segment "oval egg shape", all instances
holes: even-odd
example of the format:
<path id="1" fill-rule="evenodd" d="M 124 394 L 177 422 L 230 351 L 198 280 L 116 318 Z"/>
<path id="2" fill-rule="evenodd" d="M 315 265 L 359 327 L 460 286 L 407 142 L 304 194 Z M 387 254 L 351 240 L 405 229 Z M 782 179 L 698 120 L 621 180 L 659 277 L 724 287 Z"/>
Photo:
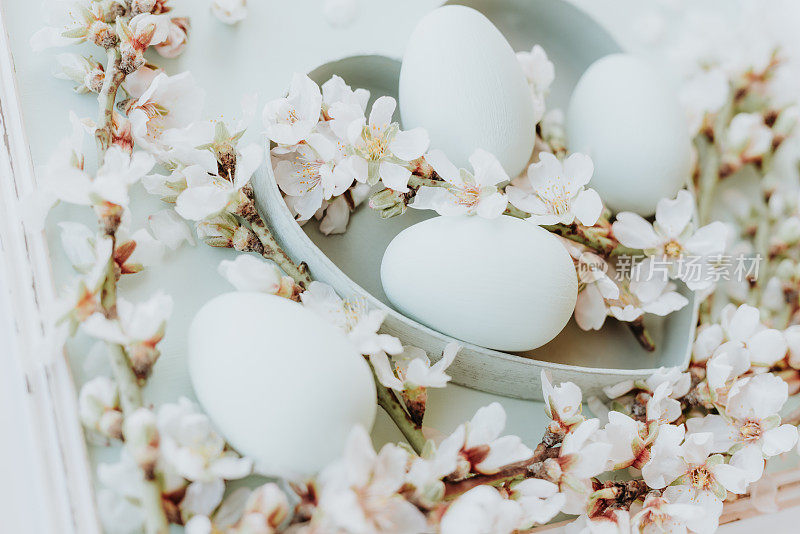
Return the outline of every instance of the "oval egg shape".
<path id="1" fill-rule="evenodd" d="M 684 115 L 675 92 L 659 72 L 642 59 L 626 54 L 613 54 L 596 61 L 582 76 L 572 95 L 568 110 L 566 125 L 570 151 L 587 153 L 594 161 L 594 173 L 590 186 L 597 190 L 606 205 L 614 211 L 633 211 L 645 217 L 654 214 L 657 202 L 662 198 L 674 198 L 689 177 L 691 156 L 691 143 Z"/>
<path id="2" fill-rule="evenodd" d="M 404 130 L 423 126 L 430 134 L 431 148 L 443 150 L 457 167 L 469 168 L 468 159 L 475 149 L 481 148 L 494 154 L 511 177 L 517 176 L 528 164 L 535 141 L 535 117 L 530 89 L 513 50 L 499 30 L 481 13 L 469 7 L 452 5 L 438 8 L 427 15 L 420 21 L 410 37 L 403 58 L 399 84 L 399 105 Z"/>
<path id="3" fill-rule="evenodd" d="M 457 339 L 492 349 L 507 351 L 523 351 L 537 348 L 554 338 L 565 326 L 574 310 L 577 294 L 577 277 L 571 257 L 555 236 L 533 224 L 507 215 L 490 220 L 475 216 L 434 217 L 403 230 L 388 246 L 381 263 L 381 281 L 388 299 L 400 312 L 433 329 Z"/>
<path id="4" fill-rule="evenodd" d="M 369 366 L 341 330 L 300 305 L 285 298 L 259 293 L 235 292 L 221 295 L 207 302 L 196 314 L 189 330 L 188 357 L 190 377 L 198 400 L 220 433 L 239 453 L 255 459 L 260 472 L 279 475 L 310 475 L 341 455 L 350 430 L 358 423 L 370 431 L 376 411 L 376 391 Z"/>

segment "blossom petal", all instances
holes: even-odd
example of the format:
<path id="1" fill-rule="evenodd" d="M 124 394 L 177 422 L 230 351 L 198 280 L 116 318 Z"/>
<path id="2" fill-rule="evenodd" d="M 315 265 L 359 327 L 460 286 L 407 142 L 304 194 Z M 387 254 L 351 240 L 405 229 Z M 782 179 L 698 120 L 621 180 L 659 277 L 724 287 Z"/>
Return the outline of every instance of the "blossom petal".
<path id="1" fill-rule="evenodd" d="M 493 219 L 502 215 L 506 208 L 508 203 L 508 198 L 504 195 L 498 192 L 481 199 L 478 204 L 476 210 L 476 214 L 481 217 L 488 219 Z"/>
<path id="2" fill-rule="evenodd" d="M 624 245 L 628 247 L 640 249 L 650 249 L 655 248 L 660 244 L 660 239 L 653 228 L 652 225 L 639 215 L 631 212 L 623 212 L 618 214 L 616 220 L 612 226 L 612 230 L 615 237 Z"/>
<path id="3" fill-rule="evenodd" d="M 474 171 L 475 182 L 478 187 L 487 186 L 492 186 L 502 182 L 508 181 L 509 177 L 496 157 L 488 151 L 481 149 L 477 149 L 469 156 L 469 161 Z"/>
<path id="4" fill-rule="evenodd" d="M 408 192 L 408 180 L 411 175 L 411 171 L 404 167 L 393 163 L 381 162 L 379 169 L 380 177 L 385 187 L 400 192 Z"/>
<path id="5" fill-rule="evenodd" d="M 589 183 L 594 171 L 593 162 L 589 156 L 581 153 L 572 153 L 563 163 L 564 175 L 570 185 L 570 193 L 574 194 L 583 186 Z"/>
<path id="6" fill-rule="evenodd" d="M 787 452 L 793 448 L 798 441 L 798 428 L 790 424 L 785 424 L 778 427 L 766 431 L 763 436 L 762 452 L 767 457 L 775 456 L 782 453 Z"/>
<path id="7" fill-rule="evenodd" d="M 757 333 L 749 339 L 747 344 L 750 351 L 751 361 L 754 365 L 769 366 L 784 358 L 788 348 L 786 341 L 783 335 L 780 331 L 773 329 L 766 329 Z"/>
<path id="8" fill-rule="evenodd" d="M 577 219 L 585 226 L 593 226 L 599 218 L 602 212 L 603 206 L 599 194 L 593 189 L 586 189 L 579 192 L 575 199 L 572 202 L 572 211 Z"/>
<path id="9" fill-rule="evenodd" d="M 430 164 L 439 176 L 449 183 L 458 187 L 463 187 L 464 183 L 461 179 L 459 170 L 449 159 L 442 150 L 436 149 L 428 152 L 425 156 L 426 162 Z"/>
<path id="10" fill-rule="evenodd" d="M 381 96 L 373 103 L 369 117 L 369 126 L 379 129 L 382 129 L 389 125 L 392 121 L 392 117 L 396 108 L 396 101 L 393 97 L 387 96 Z"/>
<path id="11" fill-rule="evenodd" d="M 680 190 L 675 199 L 662 199 L 658 202 L 656 210 L 656 220 L 658 225 L 665 233 L 669 238 L 677 238 L 684 230 L 691 220 L 694 210 L 694 199 L 691 193 L 686 190 Z"/>
<path id="12" fill-rule="evenodd" d="M 389 146 L 389 148 L 394 155 L 404 161 L 412 161 L 422 156 L 429 145 L 430 141 L 427 131 L 423 128 L 415 128 L 411 130 L 397 132 Z"/>

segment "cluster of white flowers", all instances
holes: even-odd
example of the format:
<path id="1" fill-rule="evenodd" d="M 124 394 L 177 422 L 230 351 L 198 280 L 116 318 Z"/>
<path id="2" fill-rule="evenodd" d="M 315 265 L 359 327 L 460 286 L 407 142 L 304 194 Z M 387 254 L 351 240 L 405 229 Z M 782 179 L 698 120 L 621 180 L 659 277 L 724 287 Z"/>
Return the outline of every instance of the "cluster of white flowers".
<path id="1" fill-rule="evenodd" d="M 370 93 L 362 89 L 354 90 L 339 77 L 334 76 L 320 87 L 306 75 L 295 74 L 287 96 L 270 102 L 264 107 L 263 118 L 267 136 L 278 146 L 272 149 L 273 167 L 278 184 L 287 197 L 287 203 L 300 222 L 328 215 L 323 223 L 325 233 L 341 233 L 346 226 L 350 210 L 334 206 L 347 201 L 341 195 L 350 190 L 350 202 L 363 201 L 370 186 L 382 181 L 384 185 L 398 191 L 407 191 L 412 168 L 428 147 L 428 134 L 420 128 L 403 132 L 393 118 L 397 102 L 391 97 L 380 97 L 372 105 L 368 118 L 365 114 Z"/>

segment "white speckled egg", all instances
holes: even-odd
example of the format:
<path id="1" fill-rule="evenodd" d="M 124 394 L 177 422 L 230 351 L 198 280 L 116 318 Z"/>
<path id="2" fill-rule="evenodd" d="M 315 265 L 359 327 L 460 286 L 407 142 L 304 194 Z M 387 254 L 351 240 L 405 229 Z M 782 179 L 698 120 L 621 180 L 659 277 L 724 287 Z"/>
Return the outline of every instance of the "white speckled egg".
<path id="1" fill-rule="evenodd" d="M 404 129 L 423 127 L 429 131 L 432 148 L 443 150 L 458 167 L 469 168 L 468 158 L 475 149 L 481 148 L 494 154 L 510 176 L 517 176 L 527 165 L 534 145 L 535 131 L 535 117 L 530 90 L 513 50 L 499 30 L 482 14 L 469 7 L 453 5 L 439 8 L 429 13 L 420 21 L 409 39 L 403 58 L 399 84 L 399 105 Z"/>
<path id="2" fill-rule="evenodd" d="M 591 183 L 608 207 L 615 211 L 633 211 L 644 216 L 653 215 L 658 200 L 665 197 L 673 198 L 683 186 L 690 173 L 690 139 L 685 119 L 674 89 L 657 70 L 642 59 L 628 54 L 614 54 L 598 60 L 584 73 L 574 91 L 569 105 L 566 124 L 570 150 L 588 154 L 593 160 L 595 168 Z"/>
<path id="3" fill-rule="evenodd" d="M 376 412 L 376 391 L 369 367 L 342 331 L 296 303 L 280 297 L 259 293 L 235 292 L 221 295 L 209 301 L 199 310 L 190 327 L 188 343 L 190 377 L 198 400 L 224 438 L 240 453 L 255 459 L 260 471 L 277 474 L 311 474 L 339 456 L 342 452 L 348 433 L 358 423 L 370 431 Z"/>
<path id="4" fill-rule="evenodd" d="M 403 230 L 388 246 L 381 263 L 381 281 L 388 299 L 400 312 L 433 329 L 458 339 L 488 348 L 507 351 L 525 351 L 541 346 L 555 337 L 565 326 L 574 310 L 577 294 L 577 279 L 574 265 L 567 251 L 554 235 L 529 222 L 507 216 L 489 220 L 475 216 L 434 217 Z"/>

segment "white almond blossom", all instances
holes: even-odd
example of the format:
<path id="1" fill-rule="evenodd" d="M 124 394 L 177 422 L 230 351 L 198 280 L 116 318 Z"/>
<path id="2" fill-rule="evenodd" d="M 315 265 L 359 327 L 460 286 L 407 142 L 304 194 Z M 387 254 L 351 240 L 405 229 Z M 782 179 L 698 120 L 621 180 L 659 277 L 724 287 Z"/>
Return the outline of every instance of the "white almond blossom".
<path id="1" fill-rule="evenodd" d="M 113 145 L 106 153 L 103 165 L 99 168 L 94 179 L 81 168 L 73 167 L 50 168 L 44 179 L 47 190 L 57 198 L 66 202 L 79 205 L 104 207 L 110 205 L 127 207 L 129 200 L 128 188 L 148 173 L 155 163 L 151 156 L 143 152 L 136 152 L 132 155 Z"/>
<path id="2" fill-rule="evenodd" d="M 100 463 L 97 468 L 97 478 L 101 485 L 97 493 L 98 505 L 98 512 L 105 531 L 111 534 L 137 534 L 143 531 L 144 516 L 141 497 L 144 493 L 144 474 L 135 461 L 124 448 L 117 463 Z"/>
<path id="3" fill-rule="evenodd" d="M 271 524 L 274 519 L 284 518 L 282 507 L 285 494 L 281 500 L 281 495 L 273 491 L 275 483 L 268 483 L 263 486 L 254 490 L 244 487 L 240 487 L 227 494 L 218 508 L 211 514 L 182 514 L 183 516 L 192 515 L 189 519 L 185 521 L 185 534 L 214 534 L 220 532 L 224 532 L 232 534 L 250 534 L 254 531 L 263 534 L 273 534 Z M 254 516 L 252 520 L 244 521 L 245 516 L 249 516 L 251 512 Z"/>
<path id="4" fill-rule="evenodd" d="M 461 347 L 456 342 L 451 342 L 446 345 L 441 357 L 433 366 L 425 350 L 411 346 L 404 346 L 402 352 L 391 357 L 391 362 L 389 357 L 385 352 L 373 355 L 370 359 L 381 384 L 397 391 L 419 388 L 426 388 L 430 387 L 439 388 L 445 387 L 451 377 L 444 372 L 454 360 Z"/>
<path id="5" fill-rule="evenodd" d="M 571 382 L 564 382 L 554 387 L 551 383 L 546 372 L 542 370 L 540 375 L 542 384 L 543 399 L 545 403 L 545 412 L 554 424 L 549 425 L 550 430 L 555 432 L 559 429 L 568 430 L 583 422 L 585 418 L 581 415 L 582 405 L 582 393 L 579 387 Z"/>
<path id="6" fill-rule="evenodd" d="M 168 129 L 182 128 L 197 120 L 202 109 L 206 93 L 197 86 L 191 72 L 185 72 L 172 76 L 162 72 L 156 75 L 145 92 L 137 99 L 128 104 L 126 110 L 131 124 L 133 137 L 138 146 L 157 155 L 161 154 L 166 148 L 160 141 L 161 134 Z"/>
<path id="7" fill-rule="evenodd" d="M 566 503 L 566 496 L 558 491 L 557 485 L 545 480 L 534 478 L 529 478 L 509 486 L 509 498 L 520 504 L 523 514 L 517 529 L 529 529 L 536 525 L 541 525 L 547 523 L 557 515 Z"/>
<path id="8" fill-rule="evenodd" d="M 646 404 L 646 416 L 648 422 L 669 423 L 674 421 L 682 415 L 682 409 L 680 401 L 672 398 L 672 388 L 670 384 L 666 382 L 661 382 L 652 393 Z"/>
<path id="9" fill-rule="evenodd" d="M 294 197 L 292 205 L 300 220 L 308 220 L 319 210 L 324 201 L 340 195 L 351 186 L 357 175 L 362 175 L 367 170 L 363 160 L 354 156 L 347 156 L 344 145 L 333 136 L 329 128 L 323 128 L 321 124 L 315 132 L 309 135 L 305 143 L 299 145 L 291 152 L 281 154 L 273 150 L 274 163 L 273 167 L 276 180 L 282 191 L 288 195 Z M 357 165 L 364 165 L 364 169 L 358 170 Z"/>
<path id="10" fill-rule="evenodd" d="M 186 180 L 187 187 L 177 196 L 175 209 L 179 215 L 189 220 L 199 221 L 213 216 L 223 211 L 238 198 L 241 188 L 245 186 L 263 161 L 264 156 L 263 149 L 258 145 L 254 143 L 242 148 L 237 154 L 235 169 L 235 174 L 232 180 L 217 174 L 211 175 L 198 165 L 190 166 L 183 170 L 183 174 Z"/>
<path id="11" fill-rule="evenodd" d="M 82 422 L 85 427 L 100 436 L 118 439 L 122 438 L 122 425 L 123 415 L 119 407 L 119 393 L 116 383 L 108 377 L 98 376 L 84 384 L 81 388 L 78 400 L 79 414 Z"/>
<path id="12" fill-rule="evenodd" d="M 96 246 L 97 234 L 86 226 L 80 223 L 67 221 L 63 221 L 58 224 L 61 231 L 60 237 L 63 250 L 75 270 L 81 273 L 87 273 L 100 261 L 107 260 L 108 255 L 101 251 L 106 247 L 100 249 Z M 97 256 L 100 251 L 100 257 Z"/>
<path id="13" fill-rule="evenodd" d="M 702 517 L 705 513 L 702 507 L 692 504 L 673 503 L 657 492 L 652 492 L 645 497 L 641 510 L 631 518 L 632 533 L 639 534 L 686 534 L 688 530 L 688 523 Z"/>
<path id="14" fill-rule="evenodd" d="M 108 318 L 100 311 L 96 311 L 82 323 L 82 329 L 90 336 L 124 346 L 134 372 L 140 377 L 147 377 L 160 353 L 155 346 L 163 339 L 167 320 L 172 312 L 172 298 L 160 291 L 144 302 L 135 304 L 120 296 L 117 299 L 117 318 Z"/>
<path id="15" fill-rule="evenodd" d="M 99 236 L 95 239 L 94 248 L 95 263 L 81 276 L 68 286 L 57 302 L 55 315 L 58 321 L 66 323 L 71 334 L 75 332 L 80 324 L 101 310 L 100 301 L 100 294 L 108 272 L 108 266 L 113 250 L 113 242 L 109 237 Z"/>
<path id="16" fill-rule="evenodd" d="M 87 0 L 50 0 L 45 3 L 45 20 L 48 25 L 38 30 L 30 39 L 30 45 L 36 53 L 48 48 L 68 46 L 82 43 L 88 40 L 101 46 L 113 43 L 115 37 L 112 27 L 105 20 L 105 15 L 103 3 Z"/>
<path id="17" fill-rule="evenodd" d="M 472 173 L 464 169 L 457 169 L 441 150 L 433 150 L 425 155 L 425 159 L 445 182 L 447 186 L 423 186 L 419 188 L 410 207 L 418 209 L 432 209 L 441 215 L 477 215 L 490 219 L 500 216 L 506 208 L 508 200 L 499 190 L 497 185 L 510 179 L 495 156 L 484 150 L 478 149 L 468 158 L 473 169 Z"/>
<path id="18" fill-rule="evenodd" d="M 527 177 L 530 187 L 530 191 L 517 186 L 509 186 L 506 190 L 510 203 L 522 210 L 531 214 L 530 221 L 538 225 L 571 224 L 577 219 L 584 226 L 594 226 L 602 212 L 602 202 L 596 190 L 584 188 L 590 180 L 594 170 L 592 161 L 588 156 L 578 153 L 572 154 L 563 162 L 548 152 L 541 152 L 539 162 L 528 166 Z"/>
<path id="19" fill-rule="evenodd" d="M 168 15 L 153 15 L 149 13 L 143 13 L 135 16 L 128 22 L 117 18 L 116 31 L 119 41 L 118 47 L 120 52 L 120 67 L 123 72 L 134 72 L 146 64 L 144 53 L 150 45 L 156 45 L 164 42 L 170 34 L 170 19 Z"/>
<path id="20" fill-rule="evenodd" d="M 763 374 L 738 380 L 731 388 L 726 399 L 723 415 L 710 415 L 700 418 L 689 418 L 686 423 L 689 433 L 710 432 L 714 437 L 713 452 L 735 452 L 744 448 L 755 448 L 765 459 L 792 450 L 798 439 L 798 431 L 794 425 L 787 424 L 781 425 L 779 413 L 788 398 L 788 384 L 781 378 L 773 374 Z M 752 481 L 760 478 L 761 472 Z"/>
<path id="21" fill-rule="evenodd" d="M 635 389 L 645 391 L 652 393 L 663 383 L 668 383 L 671 391 L 670 397 L 677 399 L 684 397 L 689 391 L 691 386 L 691 376 L 689 372 L 684 372 L 678 367 L 660 367 L 644 380 L 629 380 L 623 381 L 613 386 L 606 387 L 603 391 L 609 399 L 615 399 L 630 392 Z"/>
<path id="22" fill-rule="evenodd" d="M 407 473 L 406 481 L 414 490 L 414 497 L 423 503 L 432 506 L 441 501 L 445 493 L 444 478 L 454 473 L 458 466 L 459 455 L 463 442 L 456 439 L 444 440 L 437 446 L 430 440 L 419 457 L 413 459 Z"/>
<path id="23" fill-rule="evenodd" d="M 724 223 L 716 221 L 697 229 L 692 222 L 694 210 L 694 198 L 687 190 L 680 190 L 675 199 L 662 199 L 657 203 L 655 221 L 652 225 L 640 215 L 630 212 L 619 213 L 612 227 L 614 236 L 625 246 L 637 249 L 643 249 L 647 255 L 656 257 L 665 268 L 670 277 L 682 279 L 691 290 L 704 289 L 713 284 L 713 277 L 709 276 L 709 258 L 718 257 L 724 252 L 728 229 Z M 696 270 L 689 262 L 697 262 Z"/>
<path id="24" fill-rule="evenodd" d="M 210 8 L 212 13 L 217 19 L 226 24 L 233 25 L 245 19 L 248 13 L 247 8 L 247 0 L 212 0 Z"/>
<path id="25" fill-rule="evenodd" d="M 356 183 L 350 190 L 353 208 L 344 196 L 333 198 L 330 202 L 324 203 L 324 208 L 320 209 L 314 217 L 320 219 L 319 230 L 324 235 L 340 234 L 345 232 L 350 218 L 350 213 L 368 199 L 371 188 L 368 184 Z"/>
<path id="26" fill-rule="evenodd" d="M 314 280 L 305 292 L 301 293 L 300 297 L 303 305 L 346 332 L 360 354 L 368 355 L 393 354 L 399 354 L 403 352 L 403 347 L 398 339 L 387 334 L 379 334 L 378 331 L 387 313 L 381 310 L 369 310 L 367 303 L 361 299 L 341 299 L 329 285 Z"/>
<path id="27" fill-rule="evenodd" d="M 510 534 L 518 529 L 523 518 L 521 506 L 516 502 L 506 499 L 494 487 L 482 485 L 474 488 L 463 494 L 450 505 L 441 520 L 440 527 L 441 534 Z"/>
<path id="28" fill-rule="evenodd" d="M 589 251 L 581 251 L 575 256 L 572 251 L 568 248 L 576 265 L 580 287 L 574 313 L 575 321 L 582 330 L 598 330 L 602 327 L 609 312 L 609 303 L 618 300 L 620 295 L 620 288 L 608 274 L 609 266 L 603 258 Z M 562 243 L 567 240 L 562 238 Z"/>
<path id="29" fill-rule="evenodd" d="M 440 449 L 457 452 L 458 473 L 463 476 L 470 472 L 489 474 L 495 473 L 503 466 L 528 459 L 533 455 L 532 451 L 524 445 L 519 437 L 512 435 L 500 436 L 506 424 L 506 413 L 499 403 L 495 402 L 487 406 L 480 408 L 469 422 L 462 424 L 439 445 Z M 458 443 L 458 448 L 452 445 Z"/>
<path id="30" fill-rule="evenodd" d="M 274 483 L 267 483 L 252 491 L 244 504 L 240 519 L 231 528 L 232 533 L 246 534 L 251 533 L 259 533 L 270 534 L 276 531 L 291 512 L 290 504 L 285 493 Z M 218 527 L 220 513 L 218 512 L 215 519 Z"/>
<path id="31" fill-rule="evenodd" d="M 319 505 L 311 523 L 316 525 L 320 532 L 346 532 L 354 534 L 417 534 L 426 530 L 427 521 L 422 512 L 398 493 L 404 483 L 409 454 L 403 448 L 388 443 L 376 455 L 369 437 L 363 427 L 357 426 L 350 433 L 342 459 L 326 467 L 318 477 Z"/>
<path id="32" fill-rule="evenodd" d="M 159 292 L 143 303 L 135 304 L 119 296 L 117 304 L 118 319 L 110 319 L 98 312 L 84 322 L 83 327 L 86 332 L 96 338 L 124 345 L 142 344 L 155 345 L 163 336 L 166 321 L 171 314 L 172 308 L 172 299 L 169 295 Z"/>
<path id="33" fill-rule="evenodd" d="M 181 17 L 171 17 L 167 26 L 167 33 L 163 40 L 154 45 L 155 50 L 163 57 L 168 58 L 174 58 L 183 53 L 188 43 L 188 37 L 189 23 L 188 19 Z"/>
<path id="34" fill-rule="evenodd" d="M 574 427 L 564 438 L 560 448 L 558 458 L 550 458 L 546 460 L 544 465 L 550 479 L 557 483 L 561 492 L 566 495 L 566 501 L 563 509 L 564 513 L 578 514 L 583 512 L 587 501 L 592 491 L 590 479 L 604 472 L 608 462 L 612 448 L 611 444 L 594 440 L 599 428 L 599 419 L 590 419 L 582 422 Z"/>
<path id="35" fill-rule="evenodd" d="M 292 278 L 282 274 L 275 264 L 251 255 L 240 254 L 233 260 L 223 260 L 218 267 L 219 273 L 239 291 L 252 291 L 288 297 L 292 295 L 295 284 Z"/>
<path id="36" fill-rule="evenodd" d="M 678 485 L 667 487 L 663 492 L 663 497 L 670 503 L 693 506 L 702 510 L 701 514 L 697 515 L 693 513 L 687 514 L 682 518 L 688 532 L 698 534 L 713 534 L 717 531 L 724 504 L 711 492 L 698 492 L 692 486 Z"/>
<path id="37" fill-rule="evenodd" d="M 706 361 L 712 356 L 715 361 L 708 364 L 709 370 L 723 361 L 718 357 L 723 356 L 727 361 L 735 355 L 737 360 L 743 360 L 742 367 L 738 374 L 729 376 L 734 378 L 749 368 L 751 364 L 761 367 L 768 367 L 785 357 L 788 347 L 785 336 L 779 330 L 767 328 L 760 320 L 760 313 L 758 309 L 746 304 L 739 306 L 728 304 L 719 312 L 720 323 L 707 326 L 700 331 L 693 346 L 693 359 L 698 362 Z M 724 365 L 731 365 L 730 361 Z M 733 367 L 739 368 L 740 364 Z"/>
<path id="38" fill-rule="evenodd" d="M 406 131 L 400 130 L 398 123 L 391 121 L 396 107 L 396 100 L 388 96 L 382 96 L 373 103 L 366 126 L 362 120 L 354 120 L 347 128 L 348 140 L 356 157 L 367 163 L 353 166 L 360 173 L 355 178 L 360 182 L 374 185 L 380 180 L 385 187 L 401 192 L 408 192 L 407 184 L 412 172 L 408 167 L 408 163 L 423 156 L 429 145 L 429 135 L 422 127 Z"/>
<path id="39" fill-rule="evenodd" d="M 682 308 L 688 304 L 688 299 L 677 291 L 677 286 L 665 277 L 656 273 L 653 267 L 654 258 L 649 258 L 636 265 L 631 274 L 631 280 L 627 281 L 620 286 L 620 293 L 618 299 L 608 301 L 609 313 L 621 321 L 634 321 L 646 313 L 662 316 L 667 315 Z"/>
<path id="40" fill-rule="evenodd" d="M 611 510 L 605 515 L 596 516 L 591 518 L 584 514 L 566 527 L 565 534 L 627 534 L 631 533 L 630 516 L 628 510 Z"/>
<path id="41" fill-rule="evenodd" d="M 616 470 L 632 467 L 639 469 L 649 460 L 650 430 L 649 425 L 620 412 L 610 410 L 607 415 L 608 422 L 602 430 L 598 430 L 595 436 L 596 442 L 607 443 L 612 446 L 609 451 L 607 469 Z"/>
<path id="42" fill-rule="evenodd" d="M 549 92 L 550 87 L 555 78 L 555 69 L 553 64 L 549 59 L 544 49 L 539 45 L 535 45 L 530 52 L 518 52 L 516 56 L 531 90 L 534 105 L 535 121 L 537 124 L 542 118 L 546 109 L 545 99 Z"/>
<path id="43" fill-rule="evenodd" d="M 157 424 L 159 435 L 159 450 L 164 469 L 177 474 L 191 482 L 187 490 L 187 495 L 191 490 L 193 501 L 197 504 L 203 503 L 203 507 L 195 506 L 194 513 L 210 514 L 219 503 L 222 498 L 225 486 L 223 481 L 243 478 L 252 473 L 252 462 L 227 449 L 223 438 L 214 430 L 208 417 L 199 410 L 197 406 L 186 398 L 180 398 L 177 403 L 164 404 L 158 409 Z"/>
<path id="44" fill-rule="evenodd" d="M 292 146 L 308 138 L 320 119 L 322 95 L 317 84 L 306 75 L 295 73 L 292 78 L 288 96 L 268 102 L 265 106 L 262 115 L 266 134 L 269 139 L 278 144 Z"/>
<path id="45" fill-rule="evenodd" d="M 172 250 L 177 250 L 185 241 L 194 246 L 195 240 L 193 234 L 184 221 L 173 209 L 164 209 L 148 216 L 148 228 L 156 239 L 167 247 Z"/>
<path id="46" fill-rule="evenodd" d="M 370 92 L 362 88 L 352 89 L 341 77 L 334 75 L 322 85 L 322 110 L 329 120 L 327 121 L 336 136 L 343 140 L 347 140 L 347 129 L 352 122 L 365 120 L 365 114 L 370 95 Z"/>
<path id="47" fill-rule="evenodd" d="M 686 435 L 684 440 L 685 428 L 681 426 L 662 426 L 651 451 L 651 460 L 641 469 L 645 482 L 654 489 L 660 489 L 669 485 L 686 486 L 696 494 L 706 493 L 711 495 L 720 501 L 724 500 L 728 491 L 735 494 L 742 494 L 746 492 L 747 484 L 759 477 L 754 475 L 763 469 L 763 459 L 759 450 L 745 448 L 735 453 L 726 465 L 723 455 L 712 453 L 714 449 L 714 434 L 705 432 Z"/>

